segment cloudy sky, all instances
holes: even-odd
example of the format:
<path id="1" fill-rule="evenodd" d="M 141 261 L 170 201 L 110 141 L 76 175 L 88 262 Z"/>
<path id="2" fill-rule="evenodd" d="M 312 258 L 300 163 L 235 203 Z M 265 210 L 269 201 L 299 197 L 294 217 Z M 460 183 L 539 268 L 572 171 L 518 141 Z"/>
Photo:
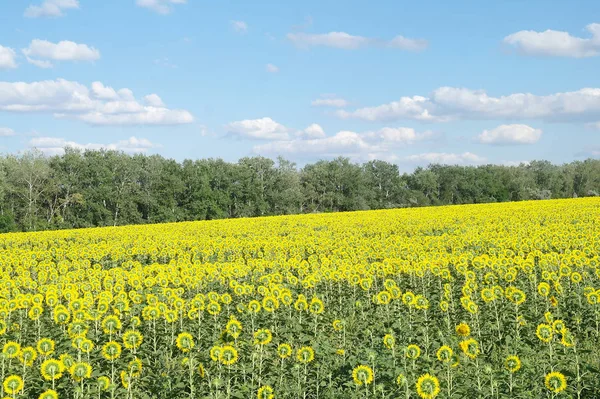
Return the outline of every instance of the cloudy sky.
<path id="1" fill-rule="evenodd" d="M 175 159 L 217 157 L 232 161 L 248 155 L 283 156 L 300 164 L 341 155 L 360 161 L 376 158 L 392 161 L 405 170 L 432 162 L 457 164 L 514 163 L 536 159 L 566 162 L 600 154 L 600 1 L 540 1 L 536 0 L 491 2 L 463 1 L 301 1 L 102 0 L 4 0 L 0 6 L 0 151 L 14 153 L 35 147 L 49 154 L 59 154 L 64 146 L 119 149 L 128 152 L 158 153 Z"/>

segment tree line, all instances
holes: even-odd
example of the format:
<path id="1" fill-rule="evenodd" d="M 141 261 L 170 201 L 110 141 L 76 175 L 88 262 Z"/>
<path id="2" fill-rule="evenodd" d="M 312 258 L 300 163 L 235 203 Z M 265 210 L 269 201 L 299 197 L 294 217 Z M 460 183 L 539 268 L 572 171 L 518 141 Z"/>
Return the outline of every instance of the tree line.
<path id="1" fill-rule="evenodd" d="M 185 221 L 320 212 L 329 212 L 454 204 L 463 204 L 590 196 L 597 196 L 600 191 L 600 160 L 589 159 L 558 165 L 545 161 L 535 161 L 517 166 L 488 165 L 474 166 L 431 165 L 417 168 L 411 173 L 400 173 L 397 165 L 379 160 L 358 164 L 342 157 L 331 160 L 322 160 L 299 168 L 293 163 L 280 157 L 276 161 L 262 157 L 246 157 L 233 164 L 219 159 L 184 160 L 180 162 L 157 155 L 132 155 L 110 150 L 79 150 L 68 147 L 63 155 L 47 157 L 36 151 L 0 157 L 0 232 L 23 231 Z"/>

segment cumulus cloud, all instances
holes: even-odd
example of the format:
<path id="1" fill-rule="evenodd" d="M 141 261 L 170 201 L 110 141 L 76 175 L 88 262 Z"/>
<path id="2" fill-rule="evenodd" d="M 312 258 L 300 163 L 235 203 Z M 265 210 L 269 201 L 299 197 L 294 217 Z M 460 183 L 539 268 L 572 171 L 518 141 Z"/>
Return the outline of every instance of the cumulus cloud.
<path id="1" fill-rule="evenodd" d="M 116 143 L 104 144 L 91 143 L 83 144 L 61 138 L 49 137 L 37 137 L 30 140 L 28 144 L 29 148 L 35 148 L 49 156 L 64 154 L 65 148 L 69 147 L 82 150 L 98 150 L 102 149 L 122 151 L 128 153 L 143 153 L 153 148 L 160 147 L 146 139 L 133 137 L 128 138 L 130 139 L 117 141 Z"/>
<path id="2" fill-rule="evenodd" d="M 585 88 L 571 92 L 562 92 L 542 96 L 529 93 L 516 93 L 505 96 L 495 97 L 489 96 L 484 90 L 473 90 L 464 88 L 442 87 L 437 89 L 428 97 L 419 96 L 403 97 L 397 101 L 372 107 L 366 107 L 350 111 L 339 110 L 336 114 L 342 119 L 353 118 L 380 122 L 406 119 L 430 122 L 442 122 L 458 119 L 536 119 L 550 121 L 598 120 L 600 116 L 600 88 Z"/>
<path id="3" fill-rule="evenodd" d="M 57 61 L 93 61 L 100 58 L 100 52 L 96 49 L 85 44 L 80 44 L 70 41 L 61 41 L 57 43 L 53 43 L 45 40 L 34 39 L 27 48 L 21 50 L 29 62 L 39 67 L 46 68 L 51 67 L 52 63 L 48 60 Z"/>
<path id="4" fill-rule="evenodd" d="M 14 130 L 9 128 L 4 127 L 0 127 L 0 137 L 3 137 L 14 136 L 15 134 Z"/>
<path id="5" fill-rule="evenodd" d="M 77 119 L 93 125 L 171 125 L 192 123 L 194 119 L 190 111 L 167 108 L 159 97 L 155 94 L 147 95 L 144 100 L 145 105 L 140 104 L 135 98 L 132 91 L 126 88 L 116 90 L 99 82 L 93 82 L 90 88 L 80 83 L 61 79 L 27 83 L 23 82 L 0 82 L 0 111 L 25 112 L 39 112 L 52 113 L 55 117 L 62 118 Z"/>
<path id="6" fill-rule="evenodd" d="M 270 73 L 277 73 L 279 72 L 279 68 L 278 67 L 270 63 L 266 65 L 266 71 Z"/>
<path id="7" fill-rule="evenodd" d="M 418 51 L 423 50 L 428 46 L 428 42 L 423 39 L 411 39 L 401 36 L 397 36 L 389 41 L 361 36 L 353 35 L 343 32 L 332 32 L 320 34 L 312 34 L 301 32 L 296 33 L 288 33 L 287 37 L 292 43 L 298 47 L 303 48 L 315 47 L 319 46 L 336 48 L 348 50 L 353 50 L 369 46 L 379 46 L 395 48 L 410 51 Z"/>
<path id="8" fill-rule="evenodd" d="M 261 140 L 283 140 L 288 138 L 289 136 L 290 129 L 268 117 L 263 118 L 250 120 L 250 119 L 228 123 L 225 127 L 228 133 L 241 138 Z"/>
<path id="9" fill-rule="evenodd" d="M 510 124 L 508 125 L 502 125 L 490 130 L 485 130 L 476 138 L 481 144 L 501 145 L 530 144 L 534 144 L 539 141 L 542 135 L 542 130 L 538 129 L 522 124 Z"/>
<path id="10" fill-rule="evenodd" d="M 520 54 L 536 56 L 548 56 L 580 58 L 596 56 L 600 54 L 600 23 L 594 23 L 586 26 L 586 30 L 591 34 L 591 38 L 582 38 L 574 36 L 564 31 L 548 30 L 541 32 L 529 30 L 523 30 L 506 36 L 502 42 L 517 49 Z"/>
<path id="11" fill-rule="evenodd" d="M 172 6 L 174 5 L 187 3 L 187 0 L 136 0 L 136 4 L 140 7 L 149 9 L 157 13 L 165 15 L 170 13 L 172 10 Z"/>
<path id="12" fill-rule="evenodd" d="M 470 152 L 466 152 L 459 154 L 455 153 L 433 152 L 425 153 L 411 155 L 402 159 L 406 162 L 417 165 L 439 164 L 454 165 L 474 165 L 486 163 L 486 158 L 477 155 Z"/>
<path id="13" fill-rule="evenodd" d="M 231 26 L 234 31 L 239 33 L 244 34 L 248 31 L 248 26 L 246 22 L 242 21 L 231 20 L 230 23 Z"/>
<path id="14" fill-rule="evenodd" d="M 323 138 L 325 137 L 325 133 L 323 129 L 319 124 L 313 123 L 305 129 L 296 133 L 296 136 L 306 138 L 312 139 L 319 138 Z"/>
<path id="15" fill-rule="evenodd" d="M 295 138 L 284 140 L 279 140 L 255 146 L 253 152 L 264 155 L 287 155 L 311 158 L 342 156 L 346 156 L 356 159 L 395 159 L 393 151 L 401 147 L 430 139 L 436 136 L 431 132 L 418 133 L 414 129 L 405 127 L 393 128 L 388 127 L 375 131 L 360 133 L 349 131 L 341 131 L 332 136 L 327 136 L 319 125 L 313 124 L 303 131 L 297 133 Z M 309 130 L 313 134 L 306 134 Z"/>
<path id="16" fill-rule="evenodd" d="M 338 98 L 333 95 L 322 95 L 321 98 L 312 101 L 311 104 L 312 106 L 329 107 L 341 108 L 346 107 L 350 104 L 346 99 Z"/>
<path id="17" fill-rule="evenodd" d="M 11 48 L 0 45 L 0 69 L 13 69 L 17 67 L 16 59 L 16 52 Z"/>
<path id="18" fill-rule="evenodd" d="M 25 11 L 23 16 L 31 18 L 46 17 L 60 17 L 64 16 L 63 11 L 70 9 L 79 9 L 79 0 L 45 0 L 39 5 L 30 5 Z"/>

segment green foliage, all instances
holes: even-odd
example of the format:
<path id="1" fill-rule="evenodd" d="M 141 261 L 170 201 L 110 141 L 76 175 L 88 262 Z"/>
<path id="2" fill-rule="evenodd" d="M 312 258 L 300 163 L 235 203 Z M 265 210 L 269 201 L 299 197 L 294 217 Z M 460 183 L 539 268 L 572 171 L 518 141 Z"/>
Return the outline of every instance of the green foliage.
<path id="1" fill-rule="evenodd" d="M 219 159 L 185 160 L 181 163 L 158 155 L 129 155 L 115 151 L 82 151 L 68 147 L 63 155 L 50 157 L 34 151 L 17 156 L 9 155 L 0 158 L 0 215 L 5 215 L 0 223 L 0 231 L 22 231 L 187 221 L 289 214 L 331 212 L 435 205 L 480 203 L 591 196 L 597 196 L 600 191 L 600 161 L 591 159 L 562 165 L 554 165 L 547 161 L 535 161 L 517 166 L 485 165 L 475 167 L 469 166 L 434 165 L 401 174 L 397 165 L 379 160 L 358 164 L 342 157 L 331 160 L 323 160 L 298 168 L 295 164 L 280 157 L 275 161 L 262 157 L 246 157 L 233 164 Z"/>

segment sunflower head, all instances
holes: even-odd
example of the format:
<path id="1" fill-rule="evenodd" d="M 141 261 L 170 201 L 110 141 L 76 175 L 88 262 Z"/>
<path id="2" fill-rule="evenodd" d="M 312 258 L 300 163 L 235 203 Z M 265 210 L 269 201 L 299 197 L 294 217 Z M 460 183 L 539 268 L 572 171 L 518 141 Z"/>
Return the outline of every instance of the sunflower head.
<path id="1" fill-rule="evenodd" d="M 257 399 L 273 399 L 274 397 L 274 391 L 272 387 L 270 386 L 263 386 L 258 389 L 257 394 Z"/>
<path id="2" fill-rule="evenodd" d="M 565 390 L 567 385 L 566 377 L 562 373 L 558 372 L 552 372 L 547 374 L 545 378 L 545 385 L 547 389 L 554 393 L 559 393 Z"/>
<path id="3" fill-rule="evenodd" d="M 314 359 L 314 351 L 312 347 L 303 347 L 299 349 L 298 349 L 296 357 L 298 361 L 299 362 L 305 364 L 312 362 Z"/>
<path id="4" fill-rule="evenodd" d="M 455 330 L 457 334 L 458 335 L 462 337 L 467 337 L 470 335 L 471 331 L 471 330 L 468 324 L 464 323 L 461 323 L 456 326 Z"/>
<path id="5" fill-rule="evenodd" d="M 269 344 L 272 340 L 272 334 L 270 330 L 268 329 L 258 329 L 254 334 L 254 344 L 257 345 L 265 345 Z"/>
<path id="6" fill-rule="evenodd" d="M 424 374 L 419 377 L 416 384 L 417 394 L 423 399 L 433 399 L 440 393 L 439 382 L 436 377 L 429 374 Z"/>
<path id="7" fill-rule="evenodd" d="M 190 351 L 195 346 L 193 337 L 190 333 L 184 332 L 182 332 L 177 336 L 176 343 L 177 348 L 184 353 L 186 353 Z"/>
<path id="8" fill-rule="evenodd" d="M 449 346 L 445 345 L 441 347 L 437 351 L 436 355 L 439 361 L 446 363 L 450 362 L 452 359 L 453 351 Z"/>
<path id="9" fill-rule="evenodd" d="M 505 367 L 509 372 L 514 373 L 518 371 L 521 367 L 521 361 L 519 357 L 515 355 L 510 355 L 512 356 L 508 356 L 505 360 Z"/>
<path id="10" fill-rule="evenodd" d="M 38 399 L 58 399 L 58 393 L 54 390 L 47 390 L 45 391 L 39 395 Z"/>
<path id="11" fill-rule="evenodd" d="M 459 345 L 463 353 L 468 357 L 472 359 L 476 358 L 480 351 L 478 342 L 474 339 L 470 338 L 471 339 L 463 340 Z"/>
<path id="12" fill-rule="evenodd" d="M 395 347 L 395 339 L 393 335 L 391 334 L 386 334 L 383 338 L 383 343 L 386 348 L 391 350 L 392 349 Z"/>
<path id="13" fill-rule="evenodd" d="M 414 344 L 409 344 L 411 345 L 408 345 L 405 352 L 406 352 L 406 357 L 413 360 L 417 359 L 420 355 L 421 351 L 420 347 Z"/>
<path id="14" fill-rule="evenodd" d="M 539 324 L 536 330 L 536 334 L 539 339 L 543 342 L 548 343 L 552 340 L 553 336 L 553 327 L 547 324 Z"/>
<path id="15" fill-rule="evenodd" d="M 279 345 L 277 349 L 278 355 L 281 359 L 285 359 L 291 356 L 292 354 L 292 349 L 290 345 L 286 343 L 283 343 Z"/>
<path id="16" fill-rule="evenodd" d="M 360 386 L 363 385 L 367 385 L 373 382 L 373 370 L 369 366 L 363 365 L 359 365 L 353 369 L 352 373 L 352 377 L 355 383 Z"/>
<path id="17" fill-rule="evenodd" d="M 23 379 L 17 375 L 10 375 L 4 379 L 3 384 L 4 389 L 5 393 L 10 395 L 14 395 L 18 393 L 23 389 L 24 385 Z"/>
<path id="18" fill-rule="evenodd" d="M 237 349 L 230 345 L 227 345 L 223 346 L 219 355 L 219 361 L 223 364 L 229 366 L 235 364 L 239 358 Z"/>

